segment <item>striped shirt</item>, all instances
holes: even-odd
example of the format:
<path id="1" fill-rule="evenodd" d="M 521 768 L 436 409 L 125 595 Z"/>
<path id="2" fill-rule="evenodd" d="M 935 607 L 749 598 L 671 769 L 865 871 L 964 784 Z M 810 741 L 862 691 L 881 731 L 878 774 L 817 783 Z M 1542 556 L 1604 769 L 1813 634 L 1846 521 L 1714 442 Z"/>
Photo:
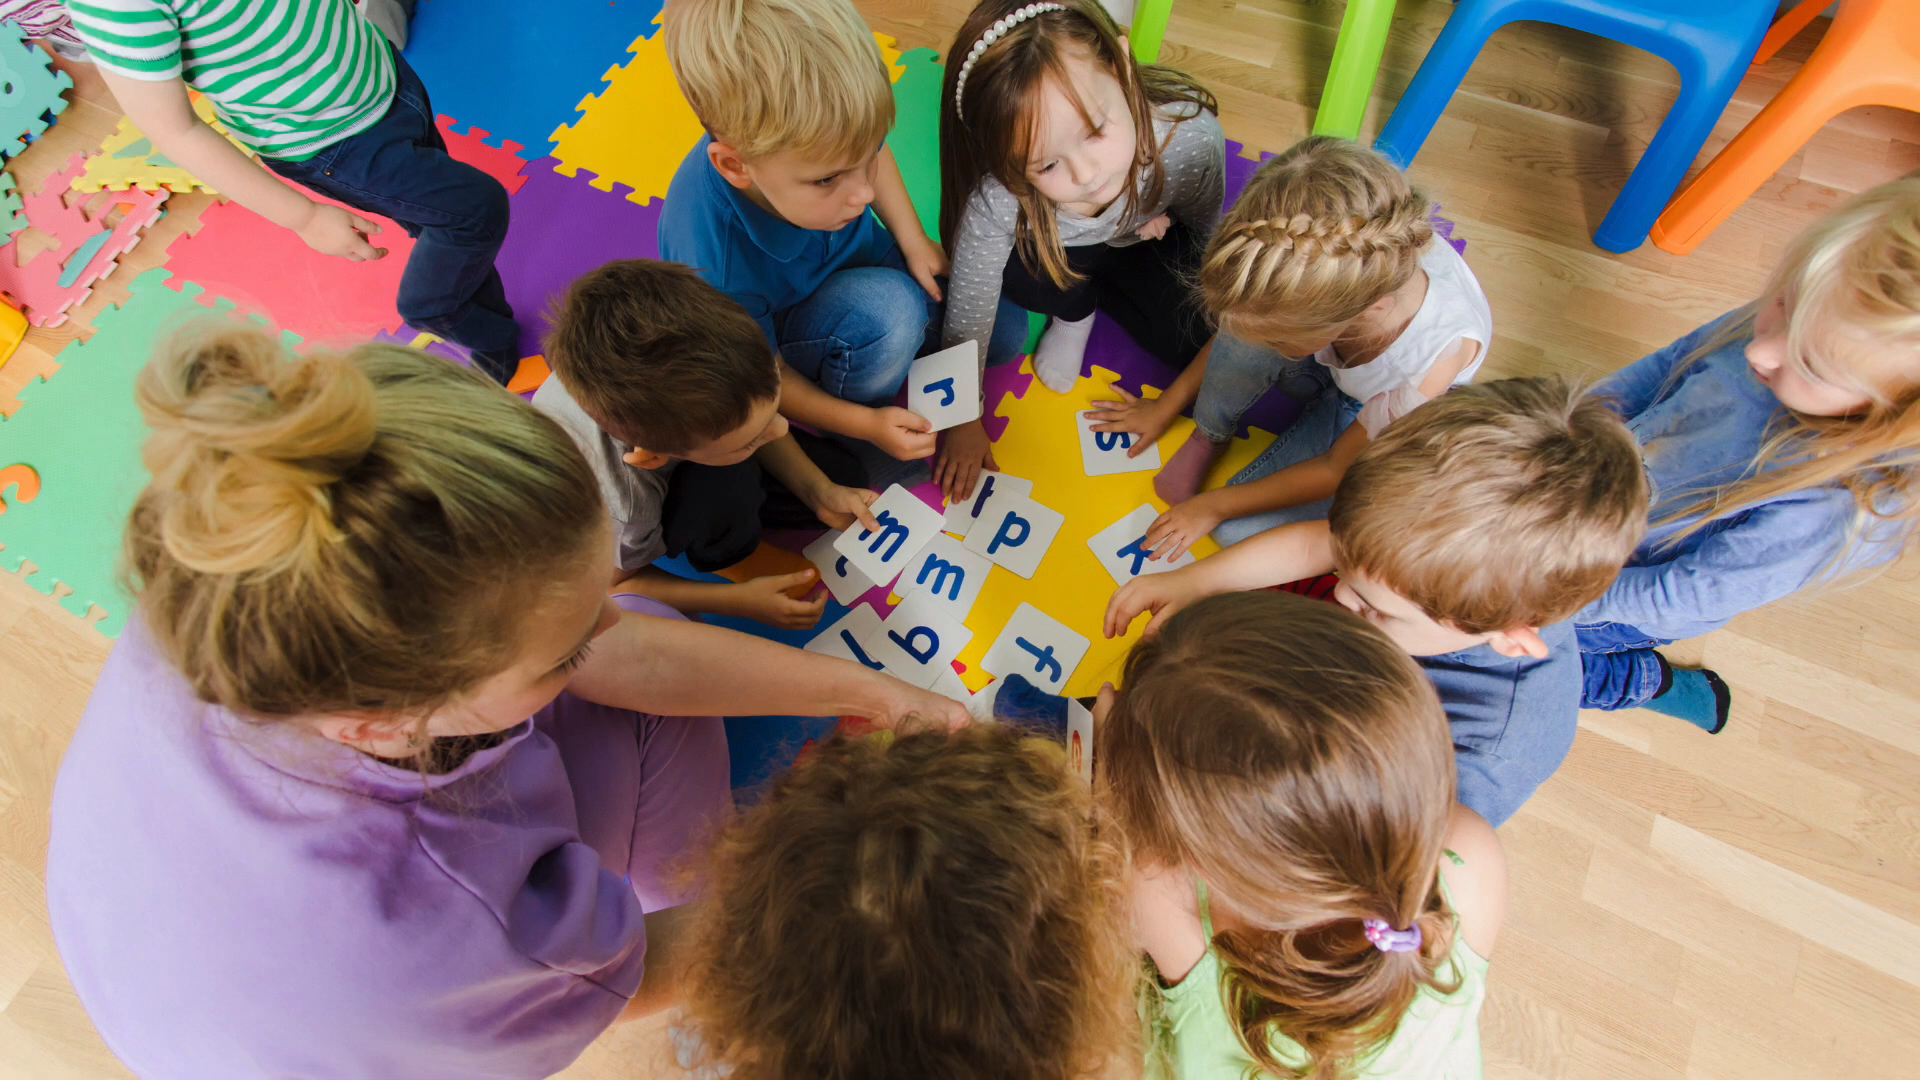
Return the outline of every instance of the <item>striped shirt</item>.
<path id="1" fill-rule="evenodd" d="M 73 23 L 99 65 L 120 76 L 154 82 L 180 78 L 212 100 L 222 120 L 238 139 L 264 156 L 299 161 L 374 124 L 387 112 L 396 87 L 395 65 L 385 36 L 358 13 L 351 0 L 70 0 Z"/>

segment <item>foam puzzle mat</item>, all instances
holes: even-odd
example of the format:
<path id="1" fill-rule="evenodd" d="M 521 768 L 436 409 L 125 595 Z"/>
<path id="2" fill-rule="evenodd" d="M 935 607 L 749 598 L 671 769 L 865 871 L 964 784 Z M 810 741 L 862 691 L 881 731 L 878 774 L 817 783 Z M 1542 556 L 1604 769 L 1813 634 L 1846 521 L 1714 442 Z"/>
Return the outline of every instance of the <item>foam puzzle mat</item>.
<path id="1" fill-rule="evenodd" d="M 658 257 L 657 229 L 671 177 L 702 132 L 673 82 L 658 29 L 659 0 L 609 0 L 533 8 L 500 0 L 421 0 L 405 57 L 426 83 L 452 155 L 494 175 L 510 192 L 511 229 L 496 262 L 523 329 L 521 390 L 538 384 L 546 314 L 572 280 L 613 258 Z M 121 528 L 145 476 L 137 454 L 144 431 L 130 396 L 133 379 L 161 334 L 185 317 L 254 318 L 280 330 L 290 349 L 378 341 L 416 347 L 464 364 L 466 351 L 405 327 L 393 303 L 411 241 L 393 221 L 373 240 L 390 254 L 366 265 L 318 256 L 297 239 L 233 204 L 207 208 L 197 229 L 172 243 L 165 266 L 132 280 L 126 304 L 96 317 L 93 338 L 41 366 L 13 414 L 0 421 L 0 568 L 36 567 L 28 582 L 45 593 L 65 586 L 64 606 L 114 636 L 132 606 L 114 578 Z M 1083 695 L 1115 677 L 1132 637 L 1106 642 L 1099 624 L 1115 582 L 1087 542 L 1142 505 L 1165 509 L 1152 494 L 1150 470 L 1092 477 L 1083 472 L 1076 416 L 1115 384 L 1152 396 L 1175 376 L 1101 316 L 1073 392 L 1058 396 L 1036 383 L 1024 361 L 987 370 L 985 422 L 1001 472 L 1031 482 L 1033 501 L 1060 513 L 1063 523 L 1028 578 L 997 564 L 989 570 L 965 621 L 971 636 L 948 673 L 971 691 L 988 683 L 987 654 L 1015 614 L 1028 604 L 1090 642 L 1065 689 Z M 74 163 L 41 191 L 17 194 L 0 178 L 0 231 L 37 246 L 34 296 L 22 297 L 36 322 L 59 318 L 160 213 L 169 190 L 202 188 L 125 123 L 96 155 Z M 926 229 L 935 231 L 939 205 L 937 130 L 943 68 L 932 50 L 899 51 L 878 34 L 894 79 L 898 118 L 889 142 Z M 784 717 L 730 719 L 736 784 L 751 785 L 790 760 L 800 745 L 830 729 L 831 720 Z M 0 68 L 23 68 L 21 92 L 0 102 L 0 140 L 43 131 L 62 84 L 0 26 Z M 1257 405 L 1212 479 L 1217 483 L 1247 463 L 1292 419 L 1294 403 L 1276 392 Z M 849 616 L 836 599 L 813 631 L 783 633 L 741 619 L 715 622 L 799 646 Z M 1236 195 L 1258 165 L 1257 157 L 1229 143 L 1228 197 Z M 817 535 L 779 535 L 765 552 L 799 566 L 799 550 Z M 854 601 L 884 617 L 899 600 L 882 585 Z M 1159 441 L 1162 456 L 1172 454 L 1192 429 L 1183 419 Z M 937 511 L 942 501 L 932 483 L 920 483 L 912 493 Z M 84 207 L 67 195 L 107 190 Z"/>

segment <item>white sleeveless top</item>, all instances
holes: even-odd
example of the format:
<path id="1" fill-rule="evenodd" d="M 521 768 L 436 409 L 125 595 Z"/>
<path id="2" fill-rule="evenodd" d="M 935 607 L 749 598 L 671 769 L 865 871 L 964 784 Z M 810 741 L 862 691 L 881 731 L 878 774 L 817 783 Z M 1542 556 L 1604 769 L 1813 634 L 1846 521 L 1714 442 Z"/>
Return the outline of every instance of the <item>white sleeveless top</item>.
<path id="1" fill-rule="evenodd" d="M 1315 360 L 1330 369 L 1335 383 L 1345 394 L 1366 406 L 1361 419 L 1370 435 L 1377 435 L 1387 422 L 1425 401 L 1416 389 L 1437 362 L 1452 351 L 1462 338 L 1479 343 L 1477 355 L 1454 379 L 1452 385 L 1469 384 L 1484 363 L 1491 342 L 1492 319 L 1487 297 L 1462 257 L 1446 239 L 1436 234 L 1418 262 L 1429 278 L 1427 291 L 1419 310 L 1398 337 L 1377 358 L 1360 365 L 1342 368 L 1332 345 L 1315 354 Z"/>

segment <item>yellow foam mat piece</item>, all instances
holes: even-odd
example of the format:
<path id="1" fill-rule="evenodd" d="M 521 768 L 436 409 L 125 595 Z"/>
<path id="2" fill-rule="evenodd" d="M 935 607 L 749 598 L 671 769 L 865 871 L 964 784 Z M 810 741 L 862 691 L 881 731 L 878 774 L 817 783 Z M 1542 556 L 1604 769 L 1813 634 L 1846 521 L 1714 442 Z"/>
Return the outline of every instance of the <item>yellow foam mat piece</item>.
<path id="1" fill-rule="evenodd" d="M 633 189 L 625 197 L 641 205 L 665 196 L 675 171 L 704 132 L 680 91 L 667 60 L 664 33 L 638 39 L 628 48 L 633 58 L 624 66 L 610 67 L 604 76 L 606 91 L 581 99 L 578 122 L 558 126 L 552 134 L 557 173 L 574 177 L 582 168 L 592 174 L 590 185 L 611 193 L 617 183 Z M 875 34 L 893 81 L 905 73 L 893 38 Z"/>
<path id="2" fill-rule="evenodd" d="M 151 192 L 164 187 L 175 192 L 198 190 L 215 195 L 214 189 L 200 181 L 185 169 L 166 161 L 129 119 L 123 116 L 115 132 L 105 140 L 99 153 L 88 159 L 81 176 L 70 183 L 74 191 L 95 192 L 105 189 L 120 191 L 136 188 Z M 254 153 L 233 137 L 219 120 L 210 100 L 197 93 L 190 95 L 195 113 L 250 158 Z"/>
<path id="3" fill-rule="evenodd" d="M 1148 620 L 1137 619 L 1125 637 L 1108 641 L 1100 633 L 1106 606 L 1117 586 L 1087 545 L 1090 538 L 1146 502 L 1163 512 L 1168 506 L 1153 493 L 1153 471 L 1090 478 L 1084 474 L 1076 418 L 1096 401 L 1117 399 L 1109 388 L 1116 374 L 1096 365 L 1067 395 L 1054 394 L 1034 379 L 1022 398 L 1006 393 L 993 413 L 1010 421 L 992 450 L 1000 471 L 1032 481 L 1034 500 L 1063 514 L 1066 520 L 1030 581 L 1000 567 L 994 566 L 966 622 L 975 634 L 958 658 L 967 669 L 961 679 L 974 691 L 991 681 L 980 663 L 1021 603 L 1030 604 L 1089 639 L 1090 648 L 1066 686 L 1072 696 L 1094 695 L 1103 682 L 1118 680 L 1122 661 Z M 1256 432 L 1249 438 L 1235 440 L 1209 476 L 1210 487 L 1250 464 L 1273 439 L 1270 433 Z M 1194 429 L 1192 420 L 1182 417 L 1158 441 L 1163 461 L 1184 444 Z M 1208 537 L 1192 548 L 1196 558 L 1213 554 L 1219 547 Z M 1158 398 L 1160 388 L 1142 387 L 1144 397 Z M 1023 371 L 1031 372 L 1030 360 L 1023 360 Z"/>

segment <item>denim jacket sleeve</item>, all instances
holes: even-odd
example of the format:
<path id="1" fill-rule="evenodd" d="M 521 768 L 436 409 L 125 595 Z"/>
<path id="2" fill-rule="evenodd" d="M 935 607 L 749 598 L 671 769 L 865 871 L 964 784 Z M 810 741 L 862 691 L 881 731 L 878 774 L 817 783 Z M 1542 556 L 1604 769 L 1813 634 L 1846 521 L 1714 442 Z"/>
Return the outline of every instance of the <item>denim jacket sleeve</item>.
<path id="1" fill-rule="evenodd" d="M 1457 798 L 1459 802 L 1478 813 L 1496 828 L 1503 824 L 1527 802 L 1546 778 L 1522 761 L 1506 757 L 1489 749 L 1456 744 Z"/>
<path id="2" fill-rule="evenodd" d="M 1855 513 L 1853 495 L 1841 489 L 1823 488 L 1797 493 L 1741 512 L 1734 521 L 1714 531 L 1691 550 L 1660 562 L 1625 568 L 1607 592 L 1578 616 L 1581 623 L 1614 622 L 1627 624 L 1662 638 L 1689 637 L 1794 593 L 1821 577 L 1885 559 L 1885 544 L 1865 543 L 1848 556 L 1845 567 L 1830 566 L 1845 544 Z"/>
<path id="3" fill-rule="evenodd" d="M 1593 391 L 1623 417 L 1631 419 L 1660 399 L 1675 369 L 1716 333 L 1724 323 L 1736 313 L 1728 313 L 1696 329 L 1668 345 L 1601 380 Z"/>

